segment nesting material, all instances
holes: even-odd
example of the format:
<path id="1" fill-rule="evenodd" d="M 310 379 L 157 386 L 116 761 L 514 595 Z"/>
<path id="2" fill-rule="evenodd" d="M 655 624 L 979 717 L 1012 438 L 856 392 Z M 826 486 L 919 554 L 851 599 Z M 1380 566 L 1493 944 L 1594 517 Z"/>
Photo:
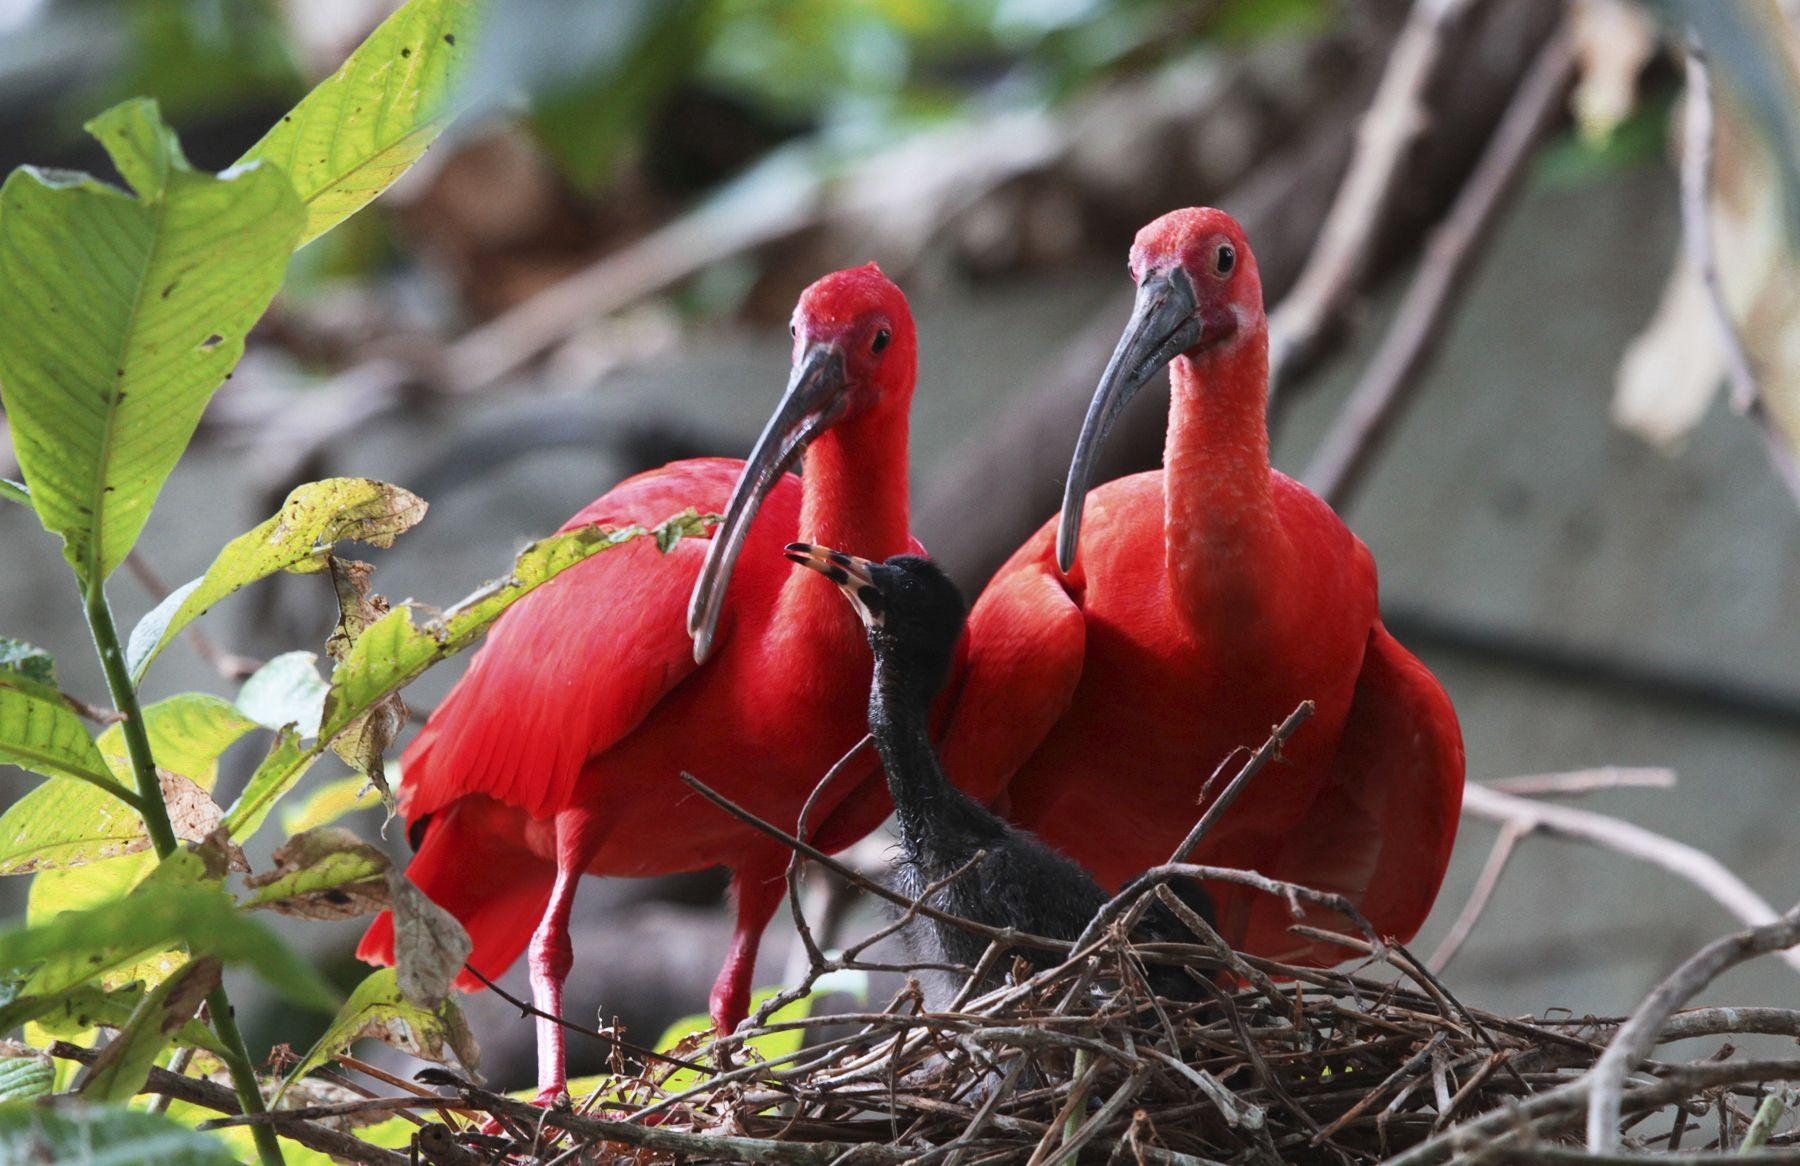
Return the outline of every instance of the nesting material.
<path id="1" fill-rule="evenodd" d="M 1116 924 L 1058 965 L 935 1014 L 924 1012 L 917 990 L 904 991 L 882 1011 L 764 1025 L 689 1052 L 683 1058 L 715 1067 L 701 1079 L 669 1063 L 633 1068 L 620 1053 L 621 1078 L 566 1110 L 540 1110 L 437 1072 L 426 1078 L 457 1091 L 470 1110 L 497 1120 L 504 1134 L 432 1135 L 422 1156 L 443 1163 L 709 1162 L 953 1166 L 1061 1166 L 1066 1163 L 1330 1163 L 1469 1164 L 1494 1161 L 1621 1161 L 1583 1150 L 1596 1064 L 1622 1021 L 1573 1017 L 1506 1018 L 1465 1007 L 1405 951 L 1336 937 L 1368 958 L 1339 972 L 1290 967 L 1225 951 L 1210 934 L 1190 945 L 1130 945 Z M 1647 1061 L 1627 1075 L 1620 1098 L 1620 1154 L 1738 1153 L 1748 1136 L 1763 1147 L 1740 1161 L 1800 1161 L 1800 1141 L 1780 1116 L 1779 1091 L 1800 1081 L 1800 1059 L 1754 1060 L 1729 1052 L 1696 1062 Z M 1657 1025 L 1661 1041 L 1745 1032 L 1800 1036 L 1800 1012 L 1772 1009 L 1691 1009 Z M 1184 964 L 1210 985 L 1201 1004 L 1175 1004 L 1149 995 L 1143 969 L 1152 962 Z M 801 1052 L 766 1062 L 746 1051 L 762 1036 L 799 1027 L 810 1037 Z M 1004 968 L 1016 958 L 995 944 L 983 963 Z"/>

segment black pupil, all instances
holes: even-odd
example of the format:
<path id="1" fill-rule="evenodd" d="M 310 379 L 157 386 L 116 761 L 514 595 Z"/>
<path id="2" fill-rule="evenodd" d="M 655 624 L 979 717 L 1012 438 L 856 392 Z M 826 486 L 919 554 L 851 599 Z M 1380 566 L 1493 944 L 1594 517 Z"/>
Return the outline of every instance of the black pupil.
<path id="1" fill-rule="evenodd" d="M 888 345 L 891 339 L 889 331 L 885 329 L 877 330 L 872 342 L 872 351 L 876 353 L 882 352 Z"/>
<path id="2" fill-rule="evenodd" d="M 1235 264 L 1235 249 L 1229 245 L 1221 245 L 1217 253 L 1217 270 L 1221 275 L 1230 274 Z"/>

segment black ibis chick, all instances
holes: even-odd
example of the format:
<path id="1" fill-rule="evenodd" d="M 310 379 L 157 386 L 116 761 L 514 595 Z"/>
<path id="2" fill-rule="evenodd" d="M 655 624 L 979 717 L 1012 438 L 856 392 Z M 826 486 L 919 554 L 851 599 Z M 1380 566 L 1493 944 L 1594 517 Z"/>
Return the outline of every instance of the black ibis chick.
<path id="1" fill-rule="evenodd" d="M 1086 870 L 1027 831 L 1013 825 L 954 786 L 942 769 L 929 733 L 930 707 L 947 676 L 965 622 L 966 607 L 959 589 L 931 559 L 905 554 L 874 562 L 822 547 L 797 542 L 785 548 L 788 559 L 824 574 L 838 585 L 865 625 L 874 660 L 868 712 L 870 731 L 884 766 L 895 809 L 901 857 L 896 866 L 895 889 L 918 900 L 930 886 L 963 872 L 926 899 L 936 909 L 994 927 L 1009 927 L 1049 938 L 1076 940 L 1109 897 Z M 988 941 L 957 926 L 921 917 L 908 927 L 906 937 L 918 961 L 976 966 Z M 1162 905 L 1154 903 L 1137 930 L 1139 938 L 1192 942 L 1192 937 Z M 1152 984 L 1162 996 L 1192 997 L 1195 984 L 1172 968 L 1151 968 Z M 1055 958 L 1054 953 L 1030 952 L 1027 956 L 1042 967 Z M 1197 886 L 1181 889 L 1185 898 L 1205 897 Z M 1196 904 L 1210 918 L 1209 904 Z"/>

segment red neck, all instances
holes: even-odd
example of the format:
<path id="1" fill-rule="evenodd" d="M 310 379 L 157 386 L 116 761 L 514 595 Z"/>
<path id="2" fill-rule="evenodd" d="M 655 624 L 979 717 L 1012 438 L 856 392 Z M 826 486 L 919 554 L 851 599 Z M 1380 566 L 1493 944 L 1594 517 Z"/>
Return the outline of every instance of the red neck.
<path id="1" fill-rule="evenodd" d="M 882 408 L 820 434 L 804 454 L 802 500 L 797 535 L 799 540 L 879 561 L 909 549 L 908 451 L 907 402 L 903 397 L 890 408 Z M 845 639 L 861 646 L 865 633 L 836 587 L 813 571 L 791 570 L 782 590 L 776 625 L 819 652 L 843 651 Z"/>
<path id="2" fill-rule="evenodd" d="M 1171 365 L 1172 398 L 1164 457 L 1165 563 L 1177 609 L 1192 627 L 1241 615 L 1244 602 L 1253 602 L 1258 578 L 1280 554 L 1282 537 L 1273 509 L 1266 415 L 1268 384 L 1267 325 L 1259 319 L 1253 327 L 1195 359 L 1181 355 Z"/>
<path id="3" fill-rule="evenodd" d="M 909 537 L 908 468 L 908 436 L 904 417 L 895 422 L 882 410 L 828 431 L 815 440 L 805 454 L 799 540 L 878 560 L 905 551 Z"/>

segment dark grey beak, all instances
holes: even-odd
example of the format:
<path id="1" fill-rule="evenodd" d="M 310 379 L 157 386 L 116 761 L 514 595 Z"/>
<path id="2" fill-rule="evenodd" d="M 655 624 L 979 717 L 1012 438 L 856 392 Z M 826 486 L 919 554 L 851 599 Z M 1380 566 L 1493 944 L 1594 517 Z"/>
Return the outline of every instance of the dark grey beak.
<path id="1" fill-rule="evenodd" d="M 1057 537 L 1057 561 L 1064 573 L 1073 567 L 1086 494 L 1090 487 L 1101 447 L 1127 403 L 1159 370 L 1200 341 L 1202 325 L 1196 317 L 1196 292 L 1184 269 L 1176 267 L 1147 275 L 1138 288 L 1133 314 L 1099 382 L 1074 452 L 1066 484 Z"/>
<path id="2" fill-rule="evenodd" d="M 687 631 L 693 637 L 695 662 L 704 662 L 710 650 L 734 566 L 761 503 L 816 435 L 835 422 L 845 406 L 845 364 L 841 350 L 834 341 L 809 347 L 795 365 L 781 403 L 761 434 L 736 485 L 719 528 L 714 532 L 690 602 Z"/>

